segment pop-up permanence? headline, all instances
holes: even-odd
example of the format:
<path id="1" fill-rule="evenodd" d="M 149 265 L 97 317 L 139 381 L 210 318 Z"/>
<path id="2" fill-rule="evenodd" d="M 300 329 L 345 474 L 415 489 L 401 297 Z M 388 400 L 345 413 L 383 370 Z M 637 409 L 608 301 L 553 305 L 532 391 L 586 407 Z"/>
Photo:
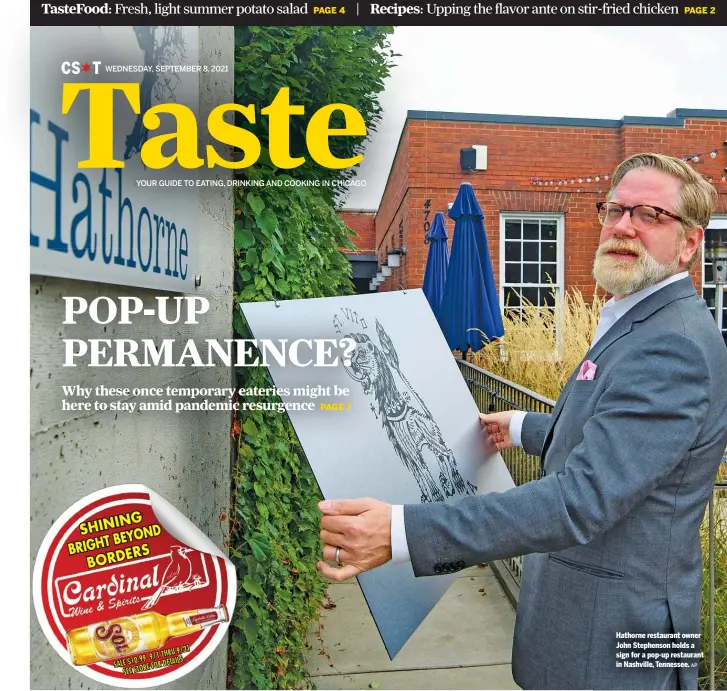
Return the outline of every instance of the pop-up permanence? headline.
<path id="1" fill-rule="evenodd" d="M 81 364 L 91 367 L 216 367 L 267 367 L 273 360 L 281 366 L 308 367 L 337 367 L 341 361 L 347 367 L 357 344 L 352 337 L 339 338 L 281 339 L 200 339 L 200 346 L 194 339 L 178 342 L 174 339 L 163 339 L 159 342 L 154 339 L 98 338 L 64 338 L 65 358 L 63 367 L 75 367 Z M 198 296 L 156 297 L 157 308 L 145 308 L 142 300 L 136 296 L 121 297 L 116 300 L 101 295 L 90 302 L 81 297 L 69 296 L 63 298 L 65 305 L 64 325 L 75 325 L 77 315 L 86 314 L 95 324 L 104 325 L 114 322 L 120 325 L 132 325 L 134 315 L 156 316 L 162 324 L 198 324 L 197 317 L 207 312 L 210 305 L 206 298 Z M 170 300 L 176 305 L 175 315 L 171 316 Z M 260 356 L 254 354 L 255 347 L 259 350 Z M 186 304 L 186 320 L 182 316 Z"/>

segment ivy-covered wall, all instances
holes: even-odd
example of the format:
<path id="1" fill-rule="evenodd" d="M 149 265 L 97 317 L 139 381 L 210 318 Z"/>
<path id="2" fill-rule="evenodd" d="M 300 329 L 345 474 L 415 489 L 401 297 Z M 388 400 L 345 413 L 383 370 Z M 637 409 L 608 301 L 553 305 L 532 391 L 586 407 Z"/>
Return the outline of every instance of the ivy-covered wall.
<path id="1" fill-rule="evenodd" d="M 351 177 L 353 170 L 323 168 L 310 159 L 304 138 L 309 117 L 320 108 L 331 103 L 346 103 L 361 113 L 370 133 L 381 117 L 377 99 L 394 58 L 387 40 L 392 27 L 236 27 L 235 98 L 240 105 L 254 104 L 258 115 L 255 124 L 238 123 L 256 134 L 262 145 L 259 162 L 239 173 L 244 179 L 268 181 L 317 180 L 331 184 L 319 187 L 271 186 L 235 189 L 235 302 L 322 297 L 351 294 L 350 265 L 341 248 L 352 248 L 351 232 L 335 213 L 335 204 L 341 200 L 339 183 Z M 236 565 L 241 586 L 230 632 L 230 659 L 228 685 L 234 688 L 299 688 L 308 685 L 304 659 L 307 628 L 316 616 L 326 587 L 314 567 L 321 554 L 317 485 L 286 414 L 265 411 L 243 411 L 232 425 L 238 452 L 233 471 L 233 504 L 230 514 L 230 555 Z M 268 119 L 260 113 L 284 86 L 290 88 L 290 103 L 305 106 L 305 115 L 290 117 L 290 155 L 306 158 L 304 165 L 290 170 L 277 169 L 269 160 Z M 331 137 L 331 152 L 338 158 L 351 158 L 362 151 L 364 137 Z M 265 369 L 242 368 L 238 373 L 238 386 L 248 388 L 273 386 Z M 238 309 L 233 320 L 237 337 L 250 337 Z M 340 114 L 331 117 L 331 128 L 345 125 Z"/>

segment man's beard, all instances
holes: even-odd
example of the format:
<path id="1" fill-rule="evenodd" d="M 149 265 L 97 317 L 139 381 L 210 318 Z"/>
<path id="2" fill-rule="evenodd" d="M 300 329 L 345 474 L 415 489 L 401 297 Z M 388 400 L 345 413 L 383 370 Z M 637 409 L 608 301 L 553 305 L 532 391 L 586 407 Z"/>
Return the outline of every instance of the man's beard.
<path id="1" fill-rule="evenodd" d="M 622 240 L 612 239 L 600 245 L 597 251 L 593 267 L 593 275 L 599 287 L 614 295 L 626 295 L 637 292 L 657 283 L 677 273 L 680 266 L 680 256 L 683 240 L 679 241 L 675 258 L 667 265 L 661 264 L 642 247 Z M 637 259 L 620 259 L 606 253 L 615 250 L 628 251 L 635 254 Z"/>

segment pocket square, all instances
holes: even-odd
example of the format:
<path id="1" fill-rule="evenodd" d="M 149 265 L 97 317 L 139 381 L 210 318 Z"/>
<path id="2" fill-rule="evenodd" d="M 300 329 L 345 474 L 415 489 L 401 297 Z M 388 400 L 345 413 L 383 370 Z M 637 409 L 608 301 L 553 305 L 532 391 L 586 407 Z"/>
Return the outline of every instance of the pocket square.
<path id="1" fill-rule="evenodd" d="M 596 364 L 589 360 L 587 360 L 582 363 L 581 367 L 577 376 L 577 381 L 586 380 L 590 381 L 595 379 L 597 368 Z"/>

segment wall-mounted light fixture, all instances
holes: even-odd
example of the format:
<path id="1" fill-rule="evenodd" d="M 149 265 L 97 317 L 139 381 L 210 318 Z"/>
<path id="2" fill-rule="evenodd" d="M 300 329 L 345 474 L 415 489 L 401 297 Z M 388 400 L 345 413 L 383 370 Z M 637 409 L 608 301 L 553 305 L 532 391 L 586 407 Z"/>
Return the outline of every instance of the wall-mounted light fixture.
<path id="1" fill-rule="evenodd" d="M 392 268 L 385 264 L 381 266 L 381 271 L 384 277 L 390 277 L 392 274 Z"/>
<path id="2" fill-rule="evenodd" d="M 400 248 L 394 248 L 389 251 L 387 257 L 387 263 L 388 267 L 395 268 L 400 267 L 401 255 L 406 254 L 407 250 L 405 246 Z"/>
<path id="3" fill-rule="evenodd" d="M 487 146 L 483 145 L 473 145 L 472 147 L 460 149 L 460 166 L 462 171 L 472 171 L 487 170 Z"/>
<path id="4" fill-rule="evenodd" d="M 705 232 L 704 243 L 705 258 L 713 263 L 713 279 L 715 283 L 722 284 L 727 283 L 727 228 L 707 228 Z"/>

